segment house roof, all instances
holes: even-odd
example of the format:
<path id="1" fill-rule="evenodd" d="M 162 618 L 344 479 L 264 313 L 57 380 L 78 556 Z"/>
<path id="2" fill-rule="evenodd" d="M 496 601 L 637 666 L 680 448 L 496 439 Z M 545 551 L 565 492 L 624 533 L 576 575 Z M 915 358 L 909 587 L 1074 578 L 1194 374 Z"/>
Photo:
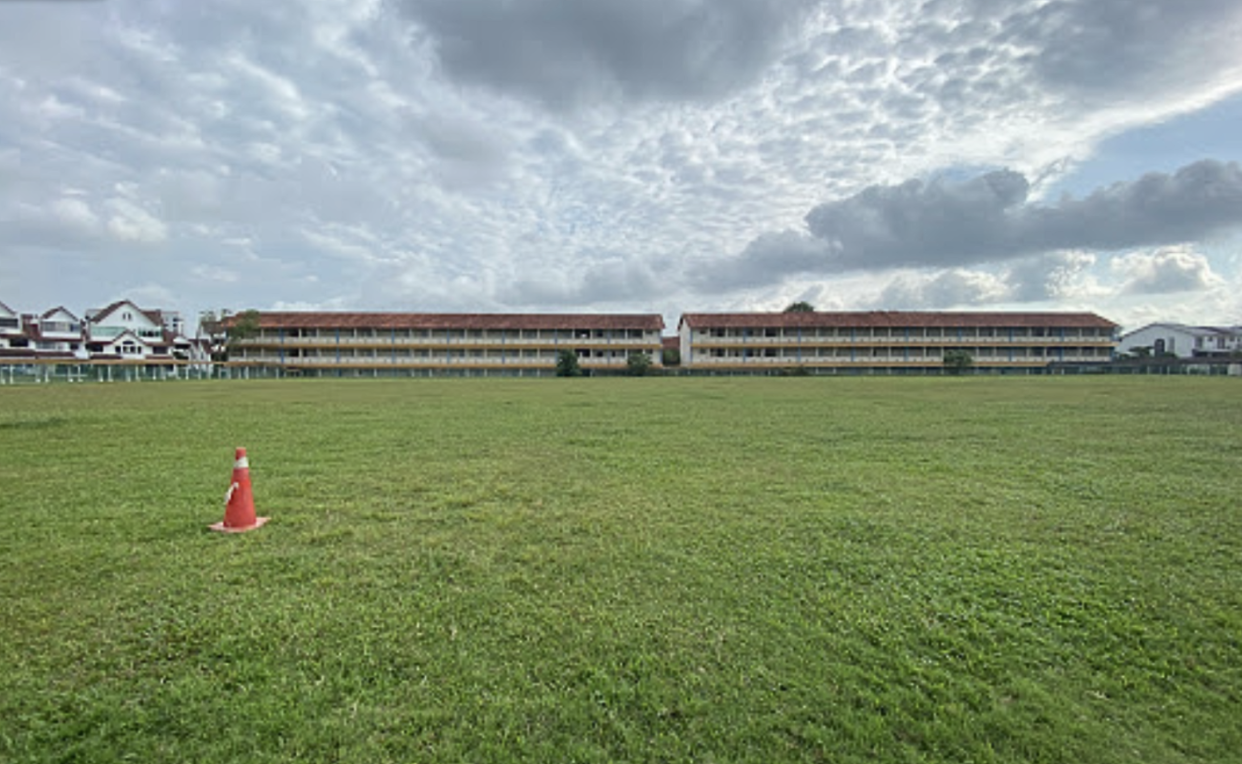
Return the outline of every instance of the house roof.
<path id="1" fill-rule="evenodd" d="M 158 325 L 163 325 L 161 310 L 144 310 L 128 299 L 125 299 L 116 301 L 104 308 L 97 311 L 88 312 L 89 320 L 97 324 L 104 318 L 124 305 L 128 305 L 136 311 L 142 314 L 149 320 Z"/>
<path id="2" fill-rule="evenodd" d="M 74 321 L 79 321 L 78 317 L 70 311 L 62 306 L 58 306 L 51 309 L 42 314 L 41 318 L 45 319 L 50 318 L 58 312 L 63 312 L 70 316 Z"/>
<path id="3" fill-rule="evenodd" d="M 648 331 L 661 331 L 665 325 L 660 314 L 462 314 L 434 313 L 314 312 L 259 312 L 259 327 L 265 329 L 328 329 L 369 328 L 374 329 L 491 330 L 576 329 L 599 330 L 634 329 Z M 232 326 L 241 316 L 235 314 L 226 319 L 226 325 Z"/>
<path id="4" fill-rule="evenodd" d="M 14 311 L 6 304 L 0 301 L 0 309 L 2 309 L 6 312 L 14 316 L 19 315 Z"/>
<path id="5" fill-rule="evenodd" d="M 682 315 L 680 322 L 696 328 L 933 328 L 1003 327 L 1024 328 L 1088 328 L 1111 329 L 1118 325 L 1093 313 L 956 312 L 881 311 L 862 312 L 690 313 Z"/>
<path id="6" fill-rule="evenodd" d="M 1220 335 L 1231 336 L 1242 336 L 1242 327 L 1226 327 L 1194 326 L 1171 322 L 1155 322 L 1126 333 L 1123 338 L 1131 336 L 1139 332 L 1154 328 L 1164 328 L 1169 330 L 1178 331 L 1194 336 L 1216 336 Z"/>

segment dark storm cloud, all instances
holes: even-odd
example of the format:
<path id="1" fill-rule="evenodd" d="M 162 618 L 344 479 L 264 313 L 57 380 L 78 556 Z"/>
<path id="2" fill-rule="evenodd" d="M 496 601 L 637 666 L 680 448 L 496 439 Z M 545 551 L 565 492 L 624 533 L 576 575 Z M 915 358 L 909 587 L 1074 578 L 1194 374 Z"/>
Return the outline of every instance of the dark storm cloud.
<path id="1" fill-rule="evenodd" d="M 813 3 L 808 0 L 530 0 L 515 3 L 504 0 L 401 0 L 398 4 L 431 36 L 444 70 L 454 79 L 532 97 L 549 104 L 568 105 L 617 93 L 635 99 L 711 99 L 750 82 L 777 57 L 782 39 Z"/>
<path id="2" fill-rule="evenodd" d="M 820 205 L 805 216 L 810 236 L 790 233 L 757 238 L 740 255 L 700 274 L 698 285 L 712 289 L 773 283 L 795 273 L 835 273 L 907 267 L 948 267 L 990 262 L 1002 262 L 1042 253 L 1074 249 L 1117 250 L 1192 241 L 1242 224 L 1242 169 L 1238 164 L 1205 160 L 1186 166 L 1172 174 L 1150 173 L 1135 181 L 1103 187 L 1081 200 L 1067 197 L 1052 205 L 1027 203 L 1029 184 L 1022 175 L 1009 171 L 994 172 L 961 183 L 909 181 L 897 186 L 872 186 L 849 198 Z"/>

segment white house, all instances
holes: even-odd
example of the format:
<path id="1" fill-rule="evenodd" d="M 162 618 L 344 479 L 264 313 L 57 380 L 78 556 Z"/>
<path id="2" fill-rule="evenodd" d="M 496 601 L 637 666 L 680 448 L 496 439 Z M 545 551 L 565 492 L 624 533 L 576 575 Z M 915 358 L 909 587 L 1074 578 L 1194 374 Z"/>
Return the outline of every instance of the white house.
<path id="1" fill-rule="evenodd" d="M 1182 358 L 1209 357 L 1226 357 L 1236 353 L 1242 353 L 1242 326 L 1222 327 L 1192 326 L 1176 323 L 1153 323 L 1121 336 L 1118 351 L 1132 355 L 1148 353 L 1154 356 L 1170 355 Z"/>
<path id="2" fill-rule="evenodd" d="M 128 300 L 121 300 L 102 309 L 87 311 L 86 346 L 92 357 L 110 357 L 125 360 L 169 359 L 174 338 L 166 327 L 163 311 L 144 311 Z"/>
<path id="3" fill-rule="evenodd" d="M 63 307 L 57 307 L 28 322 L 27 333 L 38 355 L 44 356 L 78 354 L 84 350 L 83 333 L 83 324 L 79 318 Z"/>
<path id="4" fill-rule="evenodd" d="M 26 347 L 28 343 L 25 334 L 21 316 L 0 301 L 0 349 L 8 349 L 18 347 Z"/>

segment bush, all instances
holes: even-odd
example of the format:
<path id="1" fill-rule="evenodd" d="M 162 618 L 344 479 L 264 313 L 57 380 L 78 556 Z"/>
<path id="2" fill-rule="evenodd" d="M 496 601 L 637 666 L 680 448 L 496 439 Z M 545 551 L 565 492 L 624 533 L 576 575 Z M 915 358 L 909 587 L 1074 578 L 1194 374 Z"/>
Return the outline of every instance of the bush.
<path id="1" fill-rule="evenodd" d="M 632 352 L 627 358 L 627 373 L 631 376 L 645 376 L 651 368 L 651 359 L 647 354 L 639 352 Z"/>
<path id="2" fill-rule="evenodd" d="M 973 358 L 967 350 L 961 349 L 950 349 L 945 351 L 943 358 L 944 368 L 947 373 L 953 375 L 960 375 L 966 373 L 973 365 Z"/>
<path id="3" fill-rule="evenodd" d="M 578 361 L 576 353 L 569 350 L 561 350 L 558 354 L 556 369 L 556 376 L 561 377 L 580 377 L 583 373 Z"/>

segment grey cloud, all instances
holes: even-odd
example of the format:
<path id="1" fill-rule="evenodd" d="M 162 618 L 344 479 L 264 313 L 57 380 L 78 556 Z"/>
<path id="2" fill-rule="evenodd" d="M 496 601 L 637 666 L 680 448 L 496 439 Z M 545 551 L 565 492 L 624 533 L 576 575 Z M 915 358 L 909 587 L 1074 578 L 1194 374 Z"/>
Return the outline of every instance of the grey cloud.
<path id="1" fill-rule="evenodd" d="M 927 265 L 949 259 L 946 264 L 980 262 L 995 257 L 1013 238 L 1011 210 L 1026 198 L 1029 187 L 1024 177 L 1012 171 L 997 171 L 959 184 L 910 180 L 898 186 L 871 186 L 851 198 L 818 206 L 805 217 L 812 236 L 835 244 L 836 256 L 822 265 L 841 270 Z"/>
<path id="2" fill-rule="evenodd" d="M 724 291 L 774 283 L 786 274 L 819 271 L 832 255 L 832 245 L 793 230 L 779 233 L 764 234 L 750 243 L 740 255 L 724 263 L 698 263 L 687 274 L 687 280 L 702 291 Z"/>
<path id="3" fill-rule="evenodd" d="M 1043 80 L 1056 87 L 1079 92 L 1123 91 L 1179 88 L 1202 81 L 1203 73 L 1218 70 L 1235 58 L 1239 35 L 1242 31 L 1242 4 L 1229 0 L 1091 0 L 1071 3 L 1063 0 L 1013 14 L 1004 23 L 1007 38 L 1015 44 L 1037 48 L 1035 71 Z M 989 4 L 989 0 L 976 0 L 976 7 Z"/>
<path id="4" fill-rule="evenodd" d="M 1083 252 L 1056 252 L 1015 261 L 1009 268 L 1005 276 L 1005 282 L 1010 288 L 1010 299 L 1017 302 L 1038 302 L 1067 296 L 1077 283 L 1080 277 L 1097 260 L 1093 255 Z"/>
<path id="5" fill-rule="evenodd" d="M 590 264 L 585 271 L 558 280 L 546 274 L 539 278 L 523 278 L 501 291 L 499 298 L 502 303 L 512 305 L 531 305 L 554 306 L 612 303 L 649 304 L 654 299 L 667 293 L 668 281 L 663 279 L 657 269 L 637 259 L 614 256 Z"/>
<path id="6" fill-rule="evenodd" d="M 961 269 L 952 269 L 924 279 L 906 276 L 894 279 L 881 293 L 876 301 L 876 307 L 887 309 L 922 310 L 935 310 L 999 302 L 1009 296 L 1009 290 L 994 275 Z"/>
<path id="7" fill-rule="evenodd" d="M 1094 249 L 1109 251 L 1190 241 L 1242 224 L 1242 168 L 1237 164 L 1205 160 L 1187 166 L 1172 174 L 1151 173 L 1133 182 L 1113 184 L 1079 200 L 1069 196 L 1050 206 L 1026 202 L 1030 184 L 1021 174 L 1001 170 L 959 183 L 910 181 L 896 186 L 872 186 L 849 198 L 820 205 L 805 216 L 811 238 L 797 232 L 759 237 L 738 256 L 720 263 L 706 283 L 714 286 L 771 284 L 797 273 L 835 273 L 903 267 L 946 267 L 1005 261 L 1061 250 Z"/>
<path id="8" fill-rule="evenodd" d="M 875 308 L 936 310 L 989 304 L 1042 302 L 1071 296 L 1081 285 L 1083 274 L 1097 260 L 1093 255 L 1082 252 L 1055 252 L 1013 262 L 1007 269 L 1000 271 L 953 268 L 930 274 L 902 274 L 891 280 L 873 303 Z"/>
<path id="9" fill-rule="evenodd" d="M 531 97 L 560 107 L 619 95 L 638 100 L 713 99 L 749 82 L 776 59 L 784 36 L 800 19 L 812 0 L 528 0 L 519 4 L 502 0 L 405 0 L 398 4 L 430 35 L 446 74 L 457 80 Z"/>

